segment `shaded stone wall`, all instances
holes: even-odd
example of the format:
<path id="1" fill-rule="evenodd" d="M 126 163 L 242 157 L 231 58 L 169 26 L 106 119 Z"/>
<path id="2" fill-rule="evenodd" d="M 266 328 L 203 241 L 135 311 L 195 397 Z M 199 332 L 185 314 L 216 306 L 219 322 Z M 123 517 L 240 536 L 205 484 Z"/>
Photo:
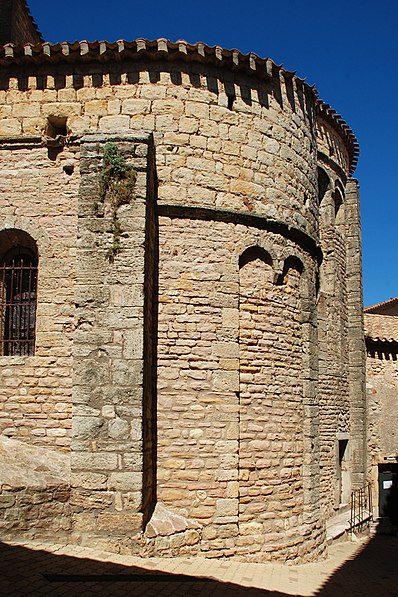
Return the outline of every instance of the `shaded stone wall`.
<path id="1" fill-rule="evenodd" d="M 368 467 L 372 490 L 373 514 L 376 519 L 379 515 L 379 466 L 393 463 L 396 467 L 396 459 L 398 452 L 398 442 L 397 431 L 398 417 L 396 405 L 397 401 L 398 372 L 397 349 L 396 343 L 377 344 L 380 350 L 375 353 L 373 342 L 369 340 L 366 374 L 367 402 L 367 417 L 368 425 L 367 429 Z"/>
<path id="2" fill-rule="evenodd" d="M 352 179 L 347 182 L 345 220 L 347 247 L 347 302 L 348 324 L 348 344 L 350 415 L 351 451 L 352 486 L 356 488 L 363 486 L 367 480 L 367 460 L 368 456 L 367 443 L 367 412 L 366 389 L 366 358 L 364 334 L 363 311 L 361 307 L 363 303 L 361 235 L 358 180 Z"/>
<path id="3" fill-rule="evenodd" d="M 35 43 L 40 43 L 41 37 L 31 16 L 25 0 L 0 0 L 0 45 L 11 43 L 18 44 Z"/>
<path id="4" fill-rule="evenodd" d="M 369 453 L 369 465 L 373 466 L 383 462 L 387 458 L 398 454 L 397 421 L 396 397 L 398 374 L 398 363 L 396 358 L 380 358 L 368 355 L 367 360 L 367 385 L 369 426 L 368 431 Z"/>
<path id="5" fill-rule="evenodd" d="M 320 242 L 323 253 L 323 260 L 320 269 L 318 304 L 319 376 L 321 462 L 321 493 L 324 511 L 327 517 L 331 516 L 334 510 L 347 506 L 351 487 L 360 487 L 364 482 L 364 477 L 359 478 L 356 471 L 364 471 L 365 436 L 364 425 L 364 356 L 363 325 L 361 313 L 362 295 L 359 201 L 354 181 L 347 179 L 346 170 L 348 158 L 347 153 L 341 145 L 335 130 L 320 119 L 317 124 L 318 130 L 318 158 L 320 217 Z M 344 462 L 340 462 L 342 442 L 346 443 Z M 349 472 L 342 487 L 342 470 L 345 466 Z"/>

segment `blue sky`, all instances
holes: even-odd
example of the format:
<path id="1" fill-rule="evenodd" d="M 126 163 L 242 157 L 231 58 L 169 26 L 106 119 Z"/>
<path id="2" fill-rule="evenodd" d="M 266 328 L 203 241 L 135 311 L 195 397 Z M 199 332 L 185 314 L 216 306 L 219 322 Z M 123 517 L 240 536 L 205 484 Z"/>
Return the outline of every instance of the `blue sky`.
<path id="1" fill-rule="evenodd" d="M 361 191 L 364 279 L 364 304 L 369 305 L 398 295 L 398 260 L 394 257 L 397 249 L 398 194 L 396 180 L 398 172 L 398 153 L 395 148 L 398 137 L 398 84 L 397 79 L 398 41 L 398 0 L 382 0 L 377 3 L 370 0 L 337 0 L 329 2 L 322 0 L 252 0 L 248 2 L 233 0 L 202 0 L 198 2 L 187 0 L 153 0 L 147 3 L 130 0 L 69 0 L 63 3 L 52 0 L 28 0 L 31 11 L 45 39 L 51 42 L 82 40 L 106 40 L 166 37 L 174 41 L 182 38 L 192 43 L 202 41 L 210 45 L 217 44 L 227 48 L 237 48 L 243 52 L 251 51 L 294 70 L 311 84 L 315 84 L 321 98 L 332 105 L 351 126 L 360 143 L 361 153 L 355 176 L 359 179 Z"/>

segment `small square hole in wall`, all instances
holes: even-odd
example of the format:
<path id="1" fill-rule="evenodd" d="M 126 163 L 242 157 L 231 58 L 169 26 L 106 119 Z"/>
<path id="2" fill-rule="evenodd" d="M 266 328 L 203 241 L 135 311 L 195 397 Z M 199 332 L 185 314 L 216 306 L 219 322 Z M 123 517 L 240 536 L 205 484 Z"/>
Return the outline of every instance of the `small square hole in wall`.
<path id="1" fill-rule="evenodd" d="M 45 133 L 47 137 L 54 139 L 60 136 L 65 137 L 68 135 L 67 128 L 67 117 L 55 116 L 49 116 L 47 120 L 47 124 Z"/>

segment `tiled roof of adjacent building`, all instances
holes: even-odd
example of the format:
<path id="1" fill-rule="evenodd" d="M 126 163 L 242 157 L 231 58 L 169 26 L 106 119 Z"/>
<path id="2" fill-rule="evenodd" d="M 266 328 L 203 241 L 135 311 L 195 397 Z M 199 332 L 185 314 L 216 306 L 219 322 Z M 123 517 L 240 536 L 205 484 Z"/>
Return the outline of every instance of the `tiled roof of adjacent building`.
<path id="1" fill-rule="evenodd" d="M 376 341 L 385 342 L 398 342 L 398 317 L 396 316 L 364 313 L 364 317 L 365 337 Z"/>
<path id="2" fill-rule="evenodd" d="M 392 298 L 387 300 L 370 306 L 364 308 L 364 313 L 379 313 L 380 310 L 386 307 L 390 307 L 393 306 L 398 305 L 398 297 L 394 297 Z"/>
<path id="3" fill-rule="evenodd" d="M 358 160 L 359 148 L 356 138 L 351 129 L 338 113 L 328 104 L 319 99 L 317 91 L 293 72 L 284 69 L 282 65 L 276 65 L 270 58 L 264 59 L 253 53 L 245 54 L 235 49 L 230 50 L 217 46 L 209 46 L 201 42 L 191 44 L 183 40 L 172 42 L 164 38 L 154 40 L 138 39 L 132 42 L 121 40 L 112 43 L 104 41 L 94 41 L 66 42 L 54 44 L 47 43 L 18 45 L 8 44 L 0 48 L 0 65 L 16 64 L 21 65 L 52 63 L 84 63 L 97 62 L 104 63 L 114 60 L 119 61 L 125 59 L 130 61 L 149 60 L 183 61 L 193 63 L 211 64 L 219 68 L 245 72 L 262 79 L 278 75 L 287 79 L 294 79 L 300 84 L 304 85 L 315 95 L 319 115 L 338 131 L 344 141 L 350 160 L 350 174 L 354 171 Z"/>

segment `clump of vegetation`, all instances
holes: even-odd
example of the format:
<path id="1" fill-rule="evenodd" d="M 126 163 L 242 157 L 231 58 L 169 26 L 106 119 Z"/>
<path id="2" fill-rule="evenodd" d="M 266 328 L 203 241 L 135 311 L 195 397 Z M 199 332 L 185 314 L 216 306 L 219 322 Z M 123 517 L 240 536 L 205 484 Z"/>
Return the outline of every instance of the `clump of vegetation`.
<path id="1" fill-rule="evenodd" d="M 112 224 L 113 242 L 111 247 L 108 252 L 108 258 L 112 263 L 115 257 L 121 250 L 121 240 L 122 230 L 117 215 L 117 211 L 120 206 L 130 203 L 132 197 L 133 197 L 136 180 L 136 172 L 132 166 L 128 164 L 120 152 L 116 144 L 112 142 L 105 143 L 103 162 L 103 169 L 100 182 L 100 200 L 103 204 L 107 198 L 109 200 L 112 208 Z M 98 204 L 93 208 L 98 212 Z"/>
<path id="2" fill-rule="evenodd" d="M 116 209 L 121 205 L 129 203 L 133 194 L 136 181 L 136 173 L 132 166 L 127 163 L 125 159 L 121 154 L 116 144 L 112 142 L 105 143 L 103 162 L 103 171 L 101 177 L 100 193 L 102 202 L 107 196 L 110 200 L 113 208 Z"/>

